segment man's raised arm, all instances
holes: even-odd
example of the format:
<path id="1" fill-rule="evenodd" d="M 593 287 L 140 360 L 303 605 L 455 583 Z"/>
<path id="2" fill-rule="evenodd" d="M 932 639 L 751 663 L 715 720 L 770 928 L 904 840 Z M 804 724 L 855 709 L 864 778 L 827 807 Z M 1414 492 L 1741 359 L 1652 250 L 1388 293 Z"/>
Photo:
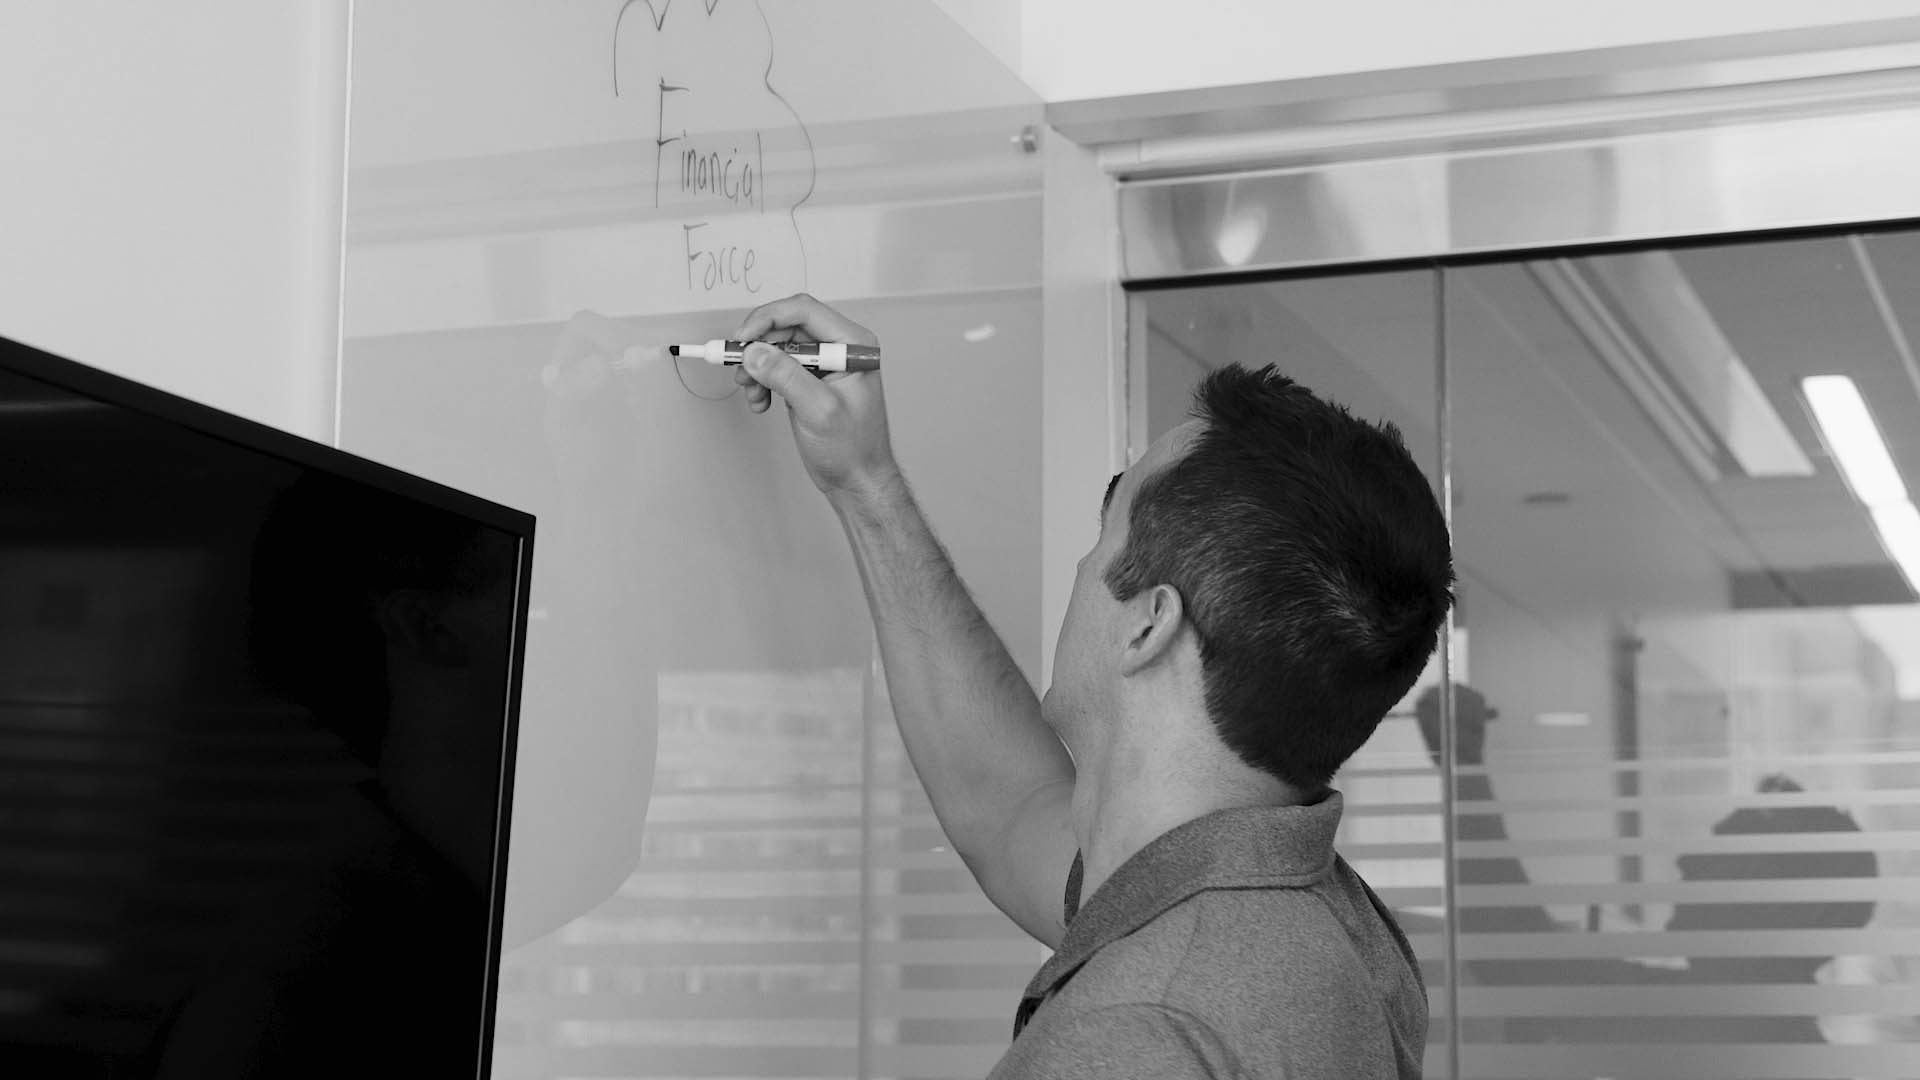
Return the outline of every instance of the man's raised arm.
<path id="1" fill-rule="evenodd" d="M 1042 720 L 1039 699 L 962 583 L 915 501 L 892 454 L 879 372 L 837 373 L 818 379 L 779 349 L 756 344 L 735 374 L 756 413 L 768 409 L 775 394 L 785 401 L 803 464 L 838 516 L 849 540 L 877 631 L 889 694 L 905 746 L 947 836 L 991 900 L 1032 935 L 1054 947 L 1064 933 L 1062 903 L 1067 874 L 1076 846 L 1068 820 L 1075 769 L 1063 745 Z M 756 308 L 732 337 L 748 341 L 808 340 L 878 345 L 872 333 L 810 297 L 797 296 Z"/>

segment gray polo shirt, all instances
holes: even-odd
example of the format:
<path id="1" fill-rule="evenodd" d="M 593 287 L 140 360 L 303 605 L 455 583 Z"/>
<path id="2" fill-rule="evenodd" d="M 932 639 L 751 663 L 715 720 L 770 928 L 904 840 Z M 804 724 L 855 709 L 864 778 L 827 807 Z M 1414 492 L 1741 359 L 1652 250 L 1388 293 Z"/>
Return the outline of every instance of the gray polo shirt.
<path id="1" fill-rule="evenodd" d="M 1217 812 L 1176 827 L 1135 854 L 1079 908 L 1081 865 L 1076 857 L 1066 900 L 1067 933 L 1059 949 L 1030 982 L 1016 1019 L 1015 1041 L 989 1080 L 1256 1078 L 1307 1080 L 1420 1080 L 1427 1028 L 1427 1004 L 1418 964 L 1402 932 L 1377 897 L 1332 848 L 1343 800 L 1334 792 L 1313 806 L 1245 808 Z"/>

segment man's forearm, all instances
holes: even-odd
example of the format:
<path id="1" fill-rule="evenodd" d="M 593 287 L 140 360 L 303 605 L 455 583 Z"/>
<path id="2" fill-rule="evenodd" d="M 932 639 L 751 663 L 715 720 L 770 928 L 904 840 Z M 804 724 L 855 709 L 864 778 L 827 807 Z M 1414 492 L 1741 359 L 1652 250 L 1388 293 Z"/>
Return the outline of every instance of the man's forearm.
<path id="1" fill-rule="evenodd" d="M 830 498 L 848 536 L 877 631 L 892 706 L 907 751 L 944 829 L 960 854 L 971 859 L 998 836 L 1025 797 L 1044 784 L 1074 778 L 1073 764 L 1059 740 L 1042 721 L 1038 696 L 957 575 L 901 476 L 892 473 L 883 481 Z"/>

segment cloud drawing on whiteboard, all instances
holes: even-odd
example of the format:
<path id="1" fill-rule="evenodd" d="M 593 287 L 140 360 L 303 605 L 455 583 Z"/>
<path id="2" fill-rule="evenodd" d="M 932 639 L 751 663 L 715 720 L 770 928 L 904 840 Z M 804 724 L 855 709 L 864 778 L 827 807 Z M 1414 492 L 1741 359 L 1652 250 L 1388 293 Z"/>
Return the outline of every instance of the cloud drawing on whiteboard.
<path id="1" fill-rule="evenodd" d="M 813 195 L 817 177 L 814 147 L 806 125 L 777 86 L 778 50 L 771 24 L 757 0 L 624 0 L 613 22 L 612 89 L 636 127 L 653 139 L 652 204 L 662 216 L 680 225 L 659 249 L 645 254 L 680 267 L 687 291 L 697 298 L 736 300 L 748 305 L 807 288 L 807 255 L 798 212 Z"/>

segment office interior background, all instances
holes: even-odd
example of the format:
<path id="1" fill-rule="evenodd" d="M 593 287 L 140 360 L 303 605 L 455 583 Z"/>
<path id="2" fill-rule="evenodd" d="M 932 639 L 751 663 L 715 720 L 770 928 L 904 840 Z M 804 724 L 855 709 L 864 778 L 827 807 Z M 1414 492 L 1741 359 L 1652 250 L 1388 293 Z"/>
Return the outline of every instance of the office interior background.
<path id="1" fill-rule="evenodd" d="M 588 309 L 628 341 L 705 340 L 770 290 L 798 283 L 880 331 L 900 455 L 963 576 L 1037 685 L 1107 477 L 1182 417 L 1193 382 L 1217 365 L 1272 363 L 1362 415 L 1395 421 L 1451 511 L 1461 583 L 1452 632 L 1427 674 L 1344 773 L 1343 852 L 1400 915 L 1424 963 L 1434 1015 L 1426 1074 L 1438 1078 L 1902 1078 L 1920 1065 L 1920 159 L 1920 4 L 1863 0 L 1611 5 L 944 0 L 199 2 L 167 6 L 30 1 L 0 19 L 0 333 L 540 515 L 494 1076 L 962 1077 L 983 1075 L 1006 1047 L 1019 990 L 1046 954 L 984 900 L 945 843 L 893 730 L 850 563 L 800 471 L 716 485 L 729 453 L 770 461 L 786 434 L 632 382 L 569 388 L 555 345 Z M 726 566 L 646 571 L 650 508 L 685 505 L 700 530 L 768 519 L 809 523 L 785 587 L 712 593 Z M 723 181 L 680 200 L 658 194 L 669 101 Z M 701 84 L 665 90 L 675 48 L 706 57 L 750 38 L 751 65 L 697 64 Z M 733 612 L 763 633 L 741 665 L 713 641 Z M 752 131 L 761 206 L 731 183 Z M 686 395 L 723 397 L 724 375 L 685 370 Z M 826 626 L 839 640 L 797 651 L 778 639 Z M 666 434 L 699 464 L 661 467 Z"/>

